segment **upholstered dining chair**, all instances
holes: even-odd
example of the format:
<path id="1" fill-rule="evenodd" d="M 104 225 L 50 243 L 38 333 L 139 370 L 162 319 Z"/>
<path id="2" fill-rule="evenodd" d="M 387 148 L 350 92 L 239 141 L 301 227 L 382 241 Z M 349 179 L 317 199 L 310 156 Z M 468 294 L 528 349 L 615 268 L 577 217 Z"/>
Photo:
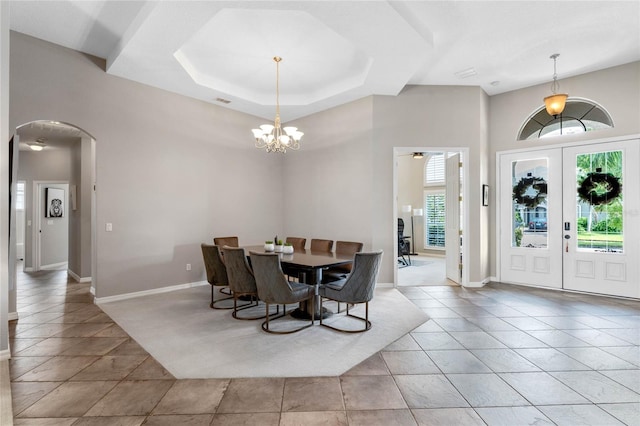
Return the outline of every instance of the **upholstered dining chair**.
<path id="1" fill-rule="evenodd" d="M 299 331 L 309 327 L 313 325 L 315 320 L 314 312 L 312 315 L 311 322 L 301 327 L 284 331 L 270 329 L 269 304 L 280 304 L 284 307 L 282 314 L 271 319 L 276 320 L 287 316 L 286 304 L 297 303 L 311 299 L 315 297 L 315 287 L 300 283 L 288 281 L 285 276 L 281 268 L 279 254 L 277 253 L 263 253 L 251 252 L 250 256 L 257 288 L 259 299 L 266 304 L 265 314 L 266 318 L 261 326 L 263 330 L 269 333 L 280 334 L 287 334 Z"/>
<path id="2" fill-rule="evenodd" d="M 354 258 L 355 253 L 363 251 L 363 242 L 337 241 L 335 252 L 337 256 Z M 347 277 L 345 276 L 350 273 L 352 269 L 352 264 L 345 264 L 328 268 L 327 270 L 323 272 L 323 282 L 327 282 L 336 281 Z"/>
<path id="3" fill-rule="evenodd" d="M 295 252 L 296 251 L 304 251 L 305 249 L 306 242 L 306 238 L 294 237 L 287 237 L 286 239 L 286 243 L 290 243 L 293 247 Z"/>
<path id="4" fill-rule="evenodd" d="M 355 318 L 364 322 L 364 329 L 351 330 L 343 329 L 327 324 L 320 317 L 320 325 L 339 331 L 347 333 L 355 333 L 364 332 L 370 329 L 372 325 L 368 318 L 369 311 L 368 306 L 369 301 L 373 298 L 376 281 L 382 257 L 382 250 L 373 252 L 359 252 L 355 254 L 354 263 L 352 271 L 346 279 L 321 285 L 319 290 L 320 300 L 320 312 L 322 312 L 323 299 L 327 299 L 347 303 L 346 312 L 346 316 Z M 360 304 L 365 303 L 365 317 L 360 317 L 349 313 L 350 305 Z"/>
<path id="5" fill-rule="evenodd" d="M 215 304 L 221 301 L 229 299 L 232 297 L 227 297 L 217 300 L 214 299 L 215 287 L 228 287 L 228 279 L 226 267 L 222 259 L 219 246 L 202 243 L 201 246 L 206 273 L 207 280 L 211 286 L 211 302 L 210 307 L 214 309 L 232 309 L 232 306 L 226 307 L 219 307 Z"/>
<path id="6" fill-rule="evenodd" d="M 258 306 L 259 302 L 255 278 L 252 270 L 248 262 L 247 257 L 243 248 L 225 246 L 222 250 L 224 257 L 227 272 L 229 287 L 233 295 L 234 302 L 232 316 L 237 319 L 244 320 L 252 320 L 266 318 L 263 316 L 242 317 L 238 315 L 238 311 Z M 249 302 L 238 305 L 238 298 L 244 297 L 249 297 Z M 276 306 L 276 314 L 279 313 L 279 305 Z"/>
<path id="7" fill-rule="evenodd" d="M 237 236 L 231 236 L 229 237 L 214 237 L 214 244 L 221 247 L 225 246 L 234 247 L 239 247 L 239 241 Z"/>
<path id="8" fill-rule="evenodd" d="M 311 239 L 310 248 L 311 252 L 331 252 L 332 250 L 333 244 L 333 240 L 319 239 Z"/>

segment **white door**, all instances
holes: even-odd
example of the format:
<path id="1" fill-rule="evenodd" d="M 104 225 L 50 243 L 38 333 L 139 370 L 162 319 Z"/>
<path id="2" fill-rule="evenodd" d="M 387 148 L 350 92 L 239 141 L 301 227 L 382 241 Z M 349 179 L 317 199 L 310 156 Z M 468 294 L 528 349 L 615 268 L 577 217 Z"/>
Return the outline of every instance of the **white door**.
<path id="1" fill-rule="evenodd" d="M 460 154 L 458 153 L 446 159 L 445 168 L 446 173 L 445 212 L 445 243 L 446 265 L 446 277 L 450 280 L 459 284 L 461 280 L 461 270 L 460 268 L 462 264 L 460 256 L 460 188 Z"/>
<path id="2" fill-rule="evenodd" d="M 564 288 L 581 291 L 640 298 L 639 266 L 640 262 L 640 191 L 639 144 L 636 140 L 567 148 L 563 151 L 564 193 Z"/>
<path id="3" fill-rule="evenodd" d="M 562 288 L 562 193 L 561 148 L 521 153 L 507 154 L 500 156 L 500 224 L 500 241 L 501 255 L 500 264 L 500 281 L 557 288 Z"/>
<path id="4" fill-rule="evenodd" d="M 602 143 L 500 155 L 500 280 L 506 282 L 542 286 L 629 297 L 640 297 L 640 179 L 640 146 L 638 140 L 618 142 Z"/>

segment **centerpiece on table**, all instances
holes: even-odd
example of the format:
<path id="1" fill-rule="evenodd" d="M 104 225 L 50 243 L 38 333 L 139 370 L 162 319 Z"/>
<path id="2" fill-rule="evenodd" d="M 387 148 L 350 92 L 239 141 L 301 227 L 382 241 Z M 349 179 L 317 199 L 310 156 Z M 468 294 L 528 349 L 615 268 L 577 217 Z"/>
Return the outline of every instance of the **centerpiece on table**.
<path id="1" fill-rule="evenodd" d="M 285 243 L 283 247 L 283 251 L 281 251 L 285 254 L 293 254 L 294 250 L 293 245 L 290 243 Z"/>

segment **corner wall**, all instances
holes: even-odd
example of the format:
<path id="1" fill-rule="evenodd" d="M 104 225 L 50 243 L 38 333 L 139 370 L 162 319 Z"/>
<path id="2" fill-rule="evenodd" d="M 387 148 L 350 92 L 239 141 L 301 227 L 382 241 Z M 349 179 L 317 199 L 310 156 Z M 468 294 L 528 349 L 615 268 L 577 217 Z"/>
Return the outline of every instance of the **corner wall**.
<path id="1" fill-rule="evenodd" d="M 486 113 L 482 106 L 486 95 L 479 87 L 443 86 L 409 86 L 396 97 L 376 96 L 374 100 L 373 127 L 373 140 L 374 198 L 373 245 L 384 249 L 386 253 L 392 253 L 396 243 L 393 206 L 393 147 L 439 147 L 468 148 L 470 157 L 467 161 L 469 194 L 469 228 L 466 232 L 471 255 L 466 258 L 469 275 L 469 285 L 480 286 L 487 278 L 482 272 L 488 261 L 488 247 L 481 237 L 482 218 L 481 195 L 482 183 L 486 182 L 482 160 L 486 155 L 484 148 Z M 387 256 L 381 275 L 385 280 L 392 281 L 395 258 Z"/>

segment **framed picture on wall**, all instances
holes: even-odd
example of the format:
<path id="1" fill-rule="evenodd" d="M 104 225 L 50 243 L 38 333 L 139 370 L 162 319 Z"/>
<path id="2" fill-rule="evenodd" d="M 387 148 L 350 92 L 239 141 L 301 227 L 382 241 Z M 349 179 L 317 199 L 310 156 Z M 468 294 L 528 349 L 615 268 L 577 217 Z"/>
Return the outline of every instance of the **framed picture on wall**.
<path id="1" fill-rule="evenodd" d="M 50 218 L 60 218 L 64 217 L 64 201 L 65 193 L 64 189 L 54 188 L 45 188 L 46 196 L 45 217 Z"/>

